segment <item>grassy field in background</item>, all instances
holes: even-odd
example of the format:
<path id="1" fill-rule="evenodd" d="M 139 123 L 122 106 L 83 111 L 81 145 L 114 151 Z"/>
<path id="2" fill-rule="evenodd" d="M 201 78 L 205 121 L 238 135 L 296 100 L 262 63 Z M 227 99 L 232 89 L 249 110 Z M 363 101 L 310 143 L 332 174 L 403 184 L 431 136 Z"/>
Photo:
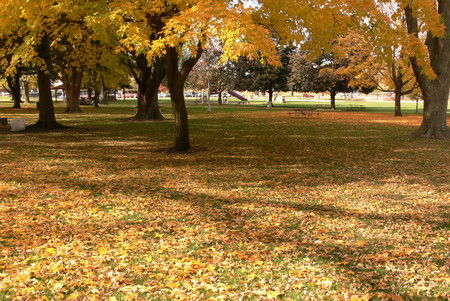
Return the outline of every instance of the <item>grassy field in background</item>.
<path id="1" fill-rule="evenodd" d="M 132 122 L 127 119 L 134 114 L 133 103 L 116 102 L 101 108 L 83 107 L 84 114 L 62 115 L 62 104 L 57 104 L 58 120 L 71 127 L 64 131 L 11 133 L 7 128 L 0 128 L 0 280 L 0 299 L 91 299 L 130 300 L 141 299 L 228 300 L 251 299 L 315 300 L 320 299 L 384 299 L 388 300 L 446 298 L 450 296 L 450 278 L 448 274 L 450 186 L 450 145 L 448 141 L 413 139 L 408 136 L 420 125 L 421 117 L 413 114 L 401 118 L 392 116 L 393 108 L 379 103 L 363 103 L 368 109 L 360 112 L 323 112 L 315 119 L 290 118 L 287 113 L 293 108 L 276 108 L 271 110 L 255 105 L 214 106 L 212 115 L 207 113 L 205 105 L 189 105 L 191 136 L 194 150 L 187 154 L 171 154 L 165 151 L 173 142 L 174 126 L 168 101 L 164 100 L 161 107 L 169 119 L 161 122 Z M 29 125 L 37 119 L 37 112 L 32 106 L 19 110 L 9 109 L 10 104 L 0 104 L 0 117 L 24 117 Z M 339 101 L 338 107 L 344 109 L 352 103 Z M 416 107 L 406 104 L 405 111 L 410 114 Z M 301 102 L 292 107 L 305 107 L 311 104 Z"/>
<path id="2" fill-rule="evenodd" d="M 338 99 L 337 102 L 337 110 L 359 110 L 354 106 L 362 106 L 361 111 L 387 113 L 394 113 L 394 101 L 353 101 Z M 287 110 L 297 108 L 315 108 L 322 105 L 324 107 L 329 105 L 329 100 L 292 100 L 288 99 L 287 103 L 283 104 L 278 102 L 275 103 L 275 109 L 283 109 Z M 239 100 L 230 97 L 231 104 L 223 106 L 225 107 L 240 107 L 244 106 L 247 110 L 249 106 L 259 108 L 264 108 L 266 105 L 266 101 L 261 99 L 257 100 L 252 100 L 249 104 L 241 105 L 235 103 Z M 119 100 L 111 103 L 107 106 L 114 107 L 121 107 L 128 108 L 136 106 L 136 100 L 129 99 L 127 100 Z M 404 101 L 402 104 L 402 109 L 404 114 L 416 114 L 416 103 L 408 101 Z M 12 102 L 8 98 L 0 97 L 0 107 L 12 106 Z M 160 104 L 164 107 L 170 107 L 170 99 L 166 98 L 160 99 Z M 187 103 L 193 106 L 206 106 L 206 104 L 195 104 L 195 98 L 187 98 Z M 212 98 L 211 102 L 213 107 L 218 106 L 216 98 Z M 419 114 L 422 114 L 423 107 L 423 103 L 419 102 Z M 58 107 L 64 106 L 64 104 L 61 100 L 54 104 Z M 32 99 L 33 104 L 27 107 L 34 107 L 34 102 L 38 99 Z"/>

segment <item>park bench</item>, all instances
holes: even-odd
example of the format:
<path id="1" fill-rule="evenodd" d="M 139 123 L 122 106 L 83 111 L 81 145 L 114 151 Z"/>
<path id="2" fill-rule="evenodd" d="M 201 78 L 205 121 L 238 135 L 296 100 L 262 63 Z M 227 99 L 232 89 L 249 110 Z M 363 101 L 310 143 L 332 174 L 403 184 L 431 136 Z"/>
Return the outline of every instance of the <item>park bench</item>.
<path id="1" fill-rule="evenodd" d="M 330 109 L 330 105 L 318 105 L 317 104 L 316 109 Z"/>
<path id="2" fill-rule="evenodd" d="M 315 109 L 301 108 L 297 109 L 292 110 L 294 111 L 288 112 L 288 116 L 290 117 L 297 118 L 318 118 L 320 114 L 319 112 L 315 111 Z"/>

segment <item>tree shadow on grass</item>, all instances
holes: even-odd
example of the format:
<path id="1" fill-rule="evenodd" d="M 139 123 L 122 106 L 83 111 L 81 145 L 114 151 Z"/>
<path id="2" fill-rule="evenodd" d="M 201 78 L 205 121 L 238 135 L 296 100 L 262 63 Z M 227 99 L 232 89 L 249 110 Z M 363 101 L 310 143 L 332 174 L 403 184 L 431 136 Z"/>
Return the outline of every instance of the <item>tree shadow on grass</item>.
<path id="1" fill-rule="evenodd" d="M 203 194 L 185 192 L 172 195 L 172 199 L 182 202 L 195 207 L 200 220 L 206 220 L 216 228 L 225 237 L 233 237 L 229 241 L 221 243 L 238 245 L 243 242 L 266 247 L 288 245 L 295 246 L 294 251 L 287 251 L 280 256 L 292 256 L 301 258 L 310 257 L 316 262 L 323 262 L 335 268 L 346 275 L 353 275 L 357 286 L 371 287 L 370 293 L 382 292 L 392 294 L 401 294 L 384 275 L 397 273 L 386 268 L 388 264 L 400 266 L 421 262 L 426 266 L 430 258 L 424 261 L 422 254 L 389 253 L 391 249 L 397 250 L 405 245 L 398 245 L 387 236 L 384 238 L 364 237 L 364 244 L 348 245 L 338 243 L 332 236 L 341 237 L 342 233 L 331 233 L 327 236 L 332 241 L 327 241 L 322 232 L 308 227 L 308 223 L 303 223 L 304 219 L 314 219 L 318 217 L 328 220 L 348 220 L 350 224 L 357 220 L 368 224 L 367 228 L 374 226 L 389 227 L 395 224 L 406 224 L 410 223 L 435 227 L 447 226 L 445 211 L 440 211 L 433 217 L 421 218 L 414 214 L 376 214 L 351 211 L 335 206 L 322 205 L 318 204 L 269 202 L 260 199 L 234 198 L 219 198 Z M 289 225 L 286 220 L 276 225 L 264 221 L 264 216 L 260 216 L 260 222 L 249 226 L 249 222 L 256 216 L 262 214 L 254 208 L 264 208 L 265 212 L 282 209 L 282 212 L 297 212 L 302 214 L 298 220 L 299 224 Z M 378 256 L 384 253 L 389 254 L 389 258 Z M 408 298 L 419 297 L 415 295 L 402 295 Z M 242 209 L 246 205 L 252 205 L 247 209 Z M 290 233 L 293 229 L 297 230 L 294 234 Z M 259 257 L 264 258 L 263 252 Z M 315 214 L 311 218 L 310 213 Z"/>

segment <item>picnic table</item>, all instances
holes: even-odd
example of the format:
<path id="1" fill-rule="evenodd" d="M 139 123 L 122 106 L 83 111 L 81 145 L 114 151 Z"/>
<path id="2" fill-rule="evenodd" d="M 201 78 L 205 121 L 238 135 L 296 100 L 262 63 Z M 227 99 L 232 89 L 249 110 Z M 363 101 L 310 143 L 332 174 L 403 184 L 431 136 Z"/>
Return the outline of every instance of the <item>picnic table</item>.
<path id="1" fill-rule="evenodd" d="M 351 105 L 346 109 L 349 111 L 356 111 L 365 110 L 366 108 L 365 106 L 361 105 Z"/>
<path id="2" fill-rule="evenodd" d="M 300 109 L 295 109 L 292 111 L 288 112 L 288 116 L 290 117 L 297 118 L 318 118 L 320 113 L 315 110 L 316 109 L 304 108 L 298 108 Z"/>

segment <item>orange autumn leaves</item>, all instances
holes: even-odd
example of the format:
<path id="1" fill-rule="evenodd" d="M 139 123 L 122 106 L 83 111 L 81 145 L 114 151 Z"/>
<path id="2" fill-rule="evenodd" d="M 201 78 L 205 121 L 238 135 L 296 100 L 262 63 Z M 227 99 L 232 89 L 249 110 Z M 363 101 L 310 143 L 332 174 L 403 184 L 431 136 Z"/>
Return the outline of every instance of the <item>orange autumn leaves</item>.
<path id="1" fill-rule="evenodd" d="M 38 137 L 26 135 L 8 135 L 9 142 L 1 148 L 0 161 L 5 172 L 0 175 L 0 241 L 2 256 L 0 264 L 0 292 L 5 298 L 106 299 L 234 299 L 245 298 L 268 299 L 342 299 L 402 296 L 445 297 L 449 280 L 446 269 L 448 234 L 444 212 L 448 206 L 448 169 L 433 173 L 449 156 L 446 142 L 434 142 L 432 150 L 424 156 L 421 141 L 398 141 L 393 134 L 401 136 L 419 121 L 411 119 L 411 125 L 380 124 L 372 121 L 382 119 L 384 114 L 355 113 L 345 120 L 344 113 L 322 115 L 320 121 L 287 119 L 284 112 L 249 111 L 234 113 L 230 108 L 219 110 L 217 119 L 193 111 L 193 120 L 203 126 L 193 131 L 193 139 L 209 150 L 182 156 L 160 152 L 154 149 L 170 140 L 169 130 L 156 123 L 135 123 L 123 129 L 123 120 L 129 111 L 107 108 L 100 115 L 88 113 L 82 121 L 67 116 L 66 122 L 89 124 L 95 119 L 102 124 L 96 131 L 82 132 L 41 133 Z M 220 133 L 201 130 L 213 127 Z M 426 163 L 433 168 L 429 170 L 421 168 Z"/>

